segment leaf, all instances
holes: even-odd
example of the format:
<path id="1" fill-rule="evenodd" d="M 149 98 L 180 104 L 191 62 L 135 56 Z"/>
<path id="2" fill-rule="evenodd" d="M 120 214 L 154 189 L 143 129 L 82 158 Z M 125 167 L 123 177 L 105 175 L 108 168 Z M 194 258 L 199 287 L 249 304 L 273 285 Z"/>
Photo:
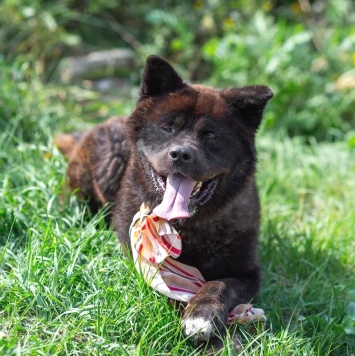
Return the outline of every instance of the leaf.
<path id="1" fill-rule="evenodd" d="M 351 136 L 353 137 L 349 137 L 347 141 L 349 148 L 355 148 L 355 136 Z"/>
<path id="2" fill-rule="evenodd" d="M 355 318 L 355 302 L 350 302 L 347 307 L 347 310 L 346 311 L 349 316 L 351 316 L 354 320 Z"/>
<path id="3" fill-rule="evenodd" d="M 351 326 L 350 327 L 346 327 L 345 330 L 344 330 L 347 335 L 355 335 L 355 327 Z"/>

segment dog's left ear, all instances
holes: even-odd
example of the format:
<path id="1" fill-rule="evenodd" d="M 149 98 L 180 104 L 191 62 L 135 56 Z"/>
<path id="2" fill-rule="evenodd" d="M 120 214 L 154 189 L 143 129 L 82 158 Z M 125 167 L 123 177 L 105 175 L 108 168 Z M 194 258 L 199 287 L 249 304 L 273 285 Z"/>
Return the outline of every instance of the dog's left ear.
<path id="1" fill-rule="evenodd" d="M 268 101 L 273 97 L 273 93 L 269 87 L 265 86 L 247 86 L 245 87 L 225 90 L 224 93 L 225 97 L 231 108 L 239 114 L 245 124 L 246 125 L 256 130 L 259 126 L 261 122 L 264 109 Z"/>
<path id="2" fill-rule="evenodd" d="M 170 93 L 182 88 L 184 85 L 183 81 L 181 78 L 170 64 L 162 58 L 158 56 L 151 55 L 147 58 L 145 67 L 142 79 L 141 92 L 140 94 L 142 98 L 149 96 L 156 96 Z"/>

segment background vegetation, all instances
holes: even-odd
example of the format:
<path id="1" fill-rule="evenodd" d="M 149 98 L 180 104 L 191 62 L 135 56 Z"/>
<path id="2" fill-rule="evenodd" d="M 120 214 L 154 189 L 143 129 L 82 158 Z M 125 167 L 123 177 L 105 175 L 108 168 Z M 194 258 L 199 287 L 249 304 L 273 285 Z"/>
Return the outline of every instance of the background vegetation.
<path id="1" fill-rule="evenodd" d="M 245 327 L 236 330 L 248 355 L 352 355 L 355 345 L 355 248 L 354 241 L 355 211 L 355 10 L 352 0 L 248 1 L 137 1 L 89 0 L 85 1 L 3 0 L 0 6 L 0 355 L 66 354 L 191 355 L 196 353 L 196 347 L 181 335 L 178 317 L 162 297 L 149 290 L 122 255 L 114 233 L 102 223 L 105 212 L 93 217 L 63 190 L 66 163 L 52 143 L 54 132 L 80 130 L 112 115 L 129 113 L 134 105 L 139 76 L 146 54 L 161 54 L 171 61 L 186 79 L 222 87 L 257 83 L 270 85 L 276 94 L 268 107 L 259 137 L 259 183 L 263 209 L 260 253 L 264 279 L 263 289 L 255 304 L 265 309 L 269 319 L 267 328 L 255 335 Z M 133 86 L 128 96 L 119 87 L 114 96 L 101 94 L 90 89 L 85 81 L 64 85 L 59 81 L 63 57 L 114 47 L 133 48 L 139 67 L 128 77 Z M 233 354 L 226 338 L 224 354 Z"/>

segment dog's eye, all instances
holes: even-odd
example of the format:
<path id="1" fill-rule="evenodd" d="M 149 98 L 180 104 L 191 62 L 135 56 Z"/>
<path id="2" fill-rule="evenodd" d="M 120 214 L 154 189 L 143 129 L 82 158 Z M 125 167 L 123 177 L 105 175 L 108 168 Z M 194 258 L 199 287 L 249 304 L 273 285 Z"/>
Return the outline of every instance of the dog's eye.
<path id="1" fill-rule="evenodd" d="M 172 133 L 173 132 L 173 128 L 171 126 L 165 125 L 167 126 L 161 126 L 161 128 L 164 132 L 168 133 Z"/>
<path id="2" fill-rule="evenodd" d="M 217 134 L 216 136 L 215 134 L 210 132 L 211 133 L 207 133 L 205 136 L 206 139 L 211 140 L 215 140 L 217 138 Z"/>

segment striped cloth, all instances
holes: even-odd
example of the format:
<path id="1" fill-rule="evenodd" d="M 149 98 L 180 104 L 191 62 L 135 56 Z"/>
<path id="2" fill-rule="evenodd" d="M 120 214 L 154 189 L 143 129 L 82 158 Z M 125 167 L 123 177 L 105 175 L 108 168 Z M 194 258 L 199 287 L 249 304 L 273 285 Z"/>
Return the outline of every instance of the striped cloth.
<path id="1" fill-rule="evenodd" d="M 199 270 L 193 267 L 181 263 L 176 260 L 181 253 L 182 245 L 181 237 L 173 227 L 165 220 L 153 214 L 149 208 L 142 204 L 140 210 L 134 217 L 130 229 L 130 235 L 132 251 L 136 269 L 141 272 L 146 282 L 153 288 L 163 294 L 171 298 L 179 301 L 188 302 L 206 282 Z M 240 304 L 230 311 L 229 316 L 228 323 L 237 322 L 243 324 L 255 320 L 265 322 L 266 318 L 263 309 L 254 308 L 251 304 Z"/>

